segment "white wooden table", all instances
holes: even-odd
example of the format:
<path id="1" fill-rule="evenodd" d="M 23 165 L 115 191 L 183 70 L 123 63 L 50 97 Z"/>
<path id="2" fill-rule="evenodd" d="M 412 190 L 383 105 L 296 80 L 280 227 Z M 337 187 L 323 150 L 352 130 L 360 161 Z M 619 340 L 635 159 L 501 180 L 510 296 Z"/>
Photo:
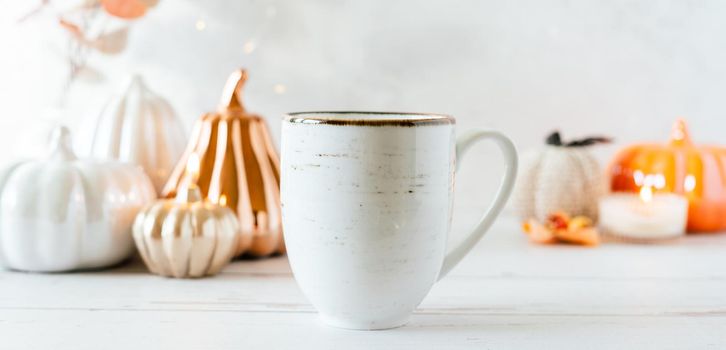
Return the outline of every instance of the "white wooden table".
<path id="1" fill-rule="evenodd" d="M 150 275 L 139 261 L 108 271 L 62 274 L 33 274 L 0 271 L 0 349 L 368 349 L 505 349 L 593 349 L 597 348 L 668 349 L 726 348 L 726 235 L 695 236 L 670 244 L 650 245 L 607 244 L 595 249 L 566 246 L 536 246 L 528 243 L 513 218 L 502 217 L 470 256 L 431 291 L 407 327 L 387 331 L 365 332 L 334 329 L 322 325 L 294 282 L 285 258 L 233 262 L 221 275 L 201 280 L 173 280 Z"/>

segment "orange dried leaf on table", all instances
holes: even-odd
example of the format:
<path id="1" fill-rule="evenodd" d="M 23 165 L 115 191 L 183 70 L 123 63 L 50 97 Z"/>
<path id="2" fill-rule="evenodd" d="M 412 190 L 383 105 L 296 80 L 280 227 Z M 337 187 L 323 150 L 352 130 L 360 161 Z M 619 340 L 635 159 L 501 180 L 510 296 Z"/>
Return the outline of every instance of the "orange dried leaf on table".
<path id="1" fill-rule="evenodd" d="M 570 219 L 569 215 L 563 212 L 559 211 L 553 213 L 548 216 L 546 224 L 547 227 L 552 230 L 567 229 Z"/>
<path id="2" fill-rule="evenodd" d="M 147 5 L 141 0 L 102 0 L 101 2 L 105 11 L 111 15 L 125 19 L 135 19 L 144 15 L 147 9 Z"/>
<path id="3" fill-rule="evenodd" d="M 600 238 L 599 233 L 596 228 L 592 227 L 584 227 L 586 228 L 581 228 L 561 230 L 555 230 L 554 235 L 557 239 L 567 243 L 578 244 L 588 246 L 597 246 L 600 242 Z"/>
<path id="4" fill-rule="evenodd" d="M 580 228 L 592 227 L 593 223 L 591 219 L 587 217 L 583 216 L 576 216 L 569 221 L 567 229 L 568 228 L 569 230 L 582 229 Z"/>
<path id="5" fill-rule="evenodd" d="M 551 230 L 546 227 L 535 220 L 534 219 L 530 219 L 523 224 L 523 229 L 528 235 L 531 241 L 538 243 L 548 244 L 549 243 L 555 243 L 555 237 Z"/>

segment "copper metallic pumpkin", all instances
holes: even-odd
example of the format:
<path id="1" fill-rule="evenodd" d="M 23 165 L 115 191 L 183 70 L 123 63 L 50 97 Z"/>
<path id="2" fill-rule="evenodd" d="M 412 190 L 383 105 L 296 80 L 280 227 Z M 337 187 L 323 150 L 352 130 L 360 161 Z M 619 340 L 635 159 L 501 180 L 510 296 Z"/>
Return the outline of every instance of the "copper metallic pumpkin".
<path id="1" fill-rule="evenodd" d="M 245 109 L 242 102 L 242 87 L 248 77 L 245 70 L 239 70 L 230 75 L 224 90 L 220 108 L 215 112 L 204 114 L 196 123 L 188 147 L 170 177 L 162 192 L 163 197 L 175 197 L 178 188 L 184 189 L 189 182 L 189 176 L 184 171 L 189 155 L 194 152 L 201 158 L 198 184 L 204 197 L 212 202 L 227 206 L 235 212 L 240 222 L 239 241 L 235 255 L 267 256 L 284 252 L 281 218 L 279 186 L 279 158 L 273 145 L 265 121 L 261 116 L 249 113 Z"/>
<path id="2" fill-rule="evenodd" d="M 726 229 L 726 148 L 717 146 L 697 146 L 692 143 L 684 121 L 680 120 L 674 124 L 669 144 L 643 144 L 630 146 L 618 153 L 612 162 L 609 169 L 611 190 L 616 191 L 638 192 L 642 186 L 650 186 L 657 192 L 670 192 L 684 195 L 689 199 L 688 232 L 712 232 Z"/>

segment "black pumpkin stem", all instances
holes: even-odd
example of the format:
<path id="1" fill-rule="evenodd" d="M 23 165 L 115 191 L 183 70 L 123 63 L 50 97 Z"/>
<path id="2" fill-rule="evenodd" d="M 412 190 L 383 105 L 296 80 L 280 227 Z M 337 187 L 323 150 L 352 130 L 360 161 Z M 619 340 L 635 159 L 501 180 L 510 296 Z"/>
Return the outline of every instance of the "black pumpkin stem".
<path id="1" fill-rule="evenodd" d="M 546 144 L 553 146 L 562 147 L 581 147 L 590 146 L 596 144 L 604 143 L 608 143 L 612 142 L 612 138 L 599 136 L 600 137 L 588 137 L 583 139 L 573 140 L 567 143 L 563 143 L 559 131 L 553 131 L 546 139 Z"/>

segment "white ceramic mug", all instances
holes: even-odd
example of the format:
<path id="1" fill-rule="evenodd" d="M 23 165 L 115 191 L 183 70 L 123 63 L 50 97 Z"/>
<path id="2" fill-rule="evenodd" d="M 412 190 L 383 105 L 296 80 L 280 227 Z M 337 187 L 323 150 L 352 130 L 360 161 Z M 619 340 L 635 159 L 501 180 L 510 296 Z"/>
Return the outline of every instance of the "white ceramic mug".
<path id="1" fill-rule="evenodd" d="M 448 273 L 470 250 L 489 228 L 509 197 L 516 176 L 517 158 L 515 147 L 507 137 L 495 131 L 474 131 L 455 142 L 454 118 L 443 115 L 406 113 L 352 112 L 289 113 L 282 122 L 281 173 L 281 196 L 285 240 L 292 270 L 298 283 L 325 323 L 337 327 L 353 329 L 385 329 L 403 325 L 436 281 Z M 475 140 L 494 140 L 505 155 L 506 171 L 495 200 L 472 232 L 457 247 L 447 254 L 446 243 L 451 221 L 456 160 Z"/>

